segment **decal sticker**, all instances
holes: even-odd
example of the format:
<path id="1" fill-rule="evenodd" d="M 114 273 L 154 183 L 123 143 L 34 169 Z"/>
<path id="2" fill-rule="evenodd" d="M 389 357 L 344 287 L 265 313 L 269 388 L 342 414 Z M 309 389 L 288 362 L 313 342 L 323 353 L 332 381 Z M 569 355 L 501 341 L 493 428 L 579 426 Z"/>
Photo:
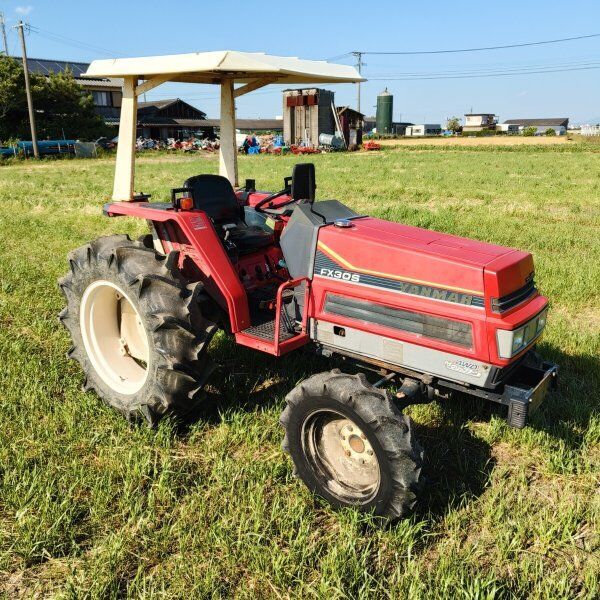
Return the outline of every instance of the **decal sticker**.
<path id="1" fill-rule="evenodd" d="M 381 288 L 406 294 L 429 298 L 435 300 L 454 303 L 479 308 L 484 308 L 484 297 L 480 296 L 442 288 L 394 279 L 386 277 L 341 269 L 339 265 L 318 249 L 315 257 L 314 274 L 324 277 Z"/>
<path id="2" fill-rule="evenodd" d="M 192 228 L 193 229 L 197 231 L 200 230 L 206 229 L 206 225 L 201 215 L 196 215 L 191 218 L 190 219 L 190 224 Z"/>
<path id="3" fill-rule="evenodd" d="M 358 283 L 360 280 L 360 276 L 359 274 L 327 268 L 323 267 L 325 268 L 321 268 L 319 274 L 325 277 Z"/>
<path id="4" fill-rule="evenodd" d="M 473 377 L 481 377 L 481 373 L 479 370 L 479 364 L 463 360 L 446 360 L 444 364 L 448 370 L 456 372 Z"/>

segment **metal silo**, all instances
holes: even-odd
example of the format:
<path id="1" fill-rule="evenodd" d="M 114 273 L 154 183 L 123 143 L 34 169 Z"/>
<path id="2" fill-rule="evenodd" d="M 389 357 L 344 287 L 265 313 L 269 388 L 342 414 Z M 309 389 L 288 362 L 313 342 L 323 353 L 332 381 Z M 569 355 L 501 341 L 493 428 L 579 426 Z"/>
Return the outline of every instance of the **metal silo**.
<path id="1" fill-rule="evenodd" d="M 386 89 L 379 94 L 377 98 L 376 119 L 376 125 L 377 133 L 384 134 L 392 133 L 393 105 L 393 95 Z"/>

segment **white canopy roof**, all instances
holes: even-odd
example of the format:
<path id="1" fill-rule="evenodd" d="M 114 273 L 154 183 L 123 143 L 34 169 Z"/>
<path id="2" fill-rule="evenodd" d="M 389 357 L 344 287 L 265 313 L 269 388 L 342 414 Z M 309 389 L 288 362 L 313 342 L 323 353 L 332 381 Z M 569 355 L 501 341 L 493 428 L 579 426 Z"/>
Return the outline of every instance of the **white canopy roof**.
<path id="1" fill-rule="evenodd" d="M 235 82 L 243 83 L 254 80 L 258 77 L 272 79 L 277 83 L 285 84 L 348 83 L 365 81 L 354 67 L 328 63 L 324 61 L 304 60 L 294 57 L 283 57 L 264 54 L 225 50 L 217 51 L 170 55 L 100 60 L 93 61 L 84 76 L 95 77 L 123 77 L 132 76 L 141 79 L 148 79 L 160 76 L 168 76 L 169 81 L 197 83 L 221 83 L 222 79 L 231 79 Z"/>
<path id="2" fill-rule="evenodd" d="M 221 112 L 219 172 L 230 180 L 233 185 L 237 185 L 237 150 L 235 138 L 235 98 L 270 84 L 359 83 L 364 80 L 353 66 L 330 64 L 324 61 L 302 60 L 297 58 L 272 56 L 261 53 L 249 53 L 234 51 L 215 51 L 199 53 L 92 61 L 84 76 L 98 78 L 119 78 L 123 80 L 123 88 L 113 197 L 114 201 L 128 201 L 134 199 L 134 176 L 138 96 L 168 81 L 192 83 L 221 84 Z M 235 82 L 243 85 L 234 88 Z"/>

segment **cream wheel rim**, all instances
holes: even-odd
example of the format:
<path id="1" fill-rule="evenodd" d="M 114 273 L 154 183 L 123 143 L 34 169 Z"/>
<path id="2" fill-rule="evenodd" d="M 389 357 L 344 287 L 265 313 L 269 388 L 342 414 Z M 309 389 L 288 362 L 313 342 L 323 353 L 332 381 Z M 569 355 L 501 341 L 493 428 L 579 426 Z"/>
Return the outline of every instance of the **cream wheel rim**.
<path id="1" fill-rule="evenodd" d="M 148 376 L 149 348 L 147 335 L 141 318 L 130 298 L 120 287 L 106 280 L 98 280 L 89 285 L 82 296 L 80 311 L 80 325 L 84 346 L 92 366 L 103 382 L 117 392 L 126 395 L 134 394 L 142 388 Z"/>
<path id="2" fill-rule="evenodd" d="M 341 500 L 361 504 L 368 503 L 378 492 L 381 482 L 380 466 L 372 446 L 364 432 L 348 417 L 334 410 L 322 409 L 313 412 L 303 424 L 302 443 L 304 453 L 315 475 L 335 497 Z"/>

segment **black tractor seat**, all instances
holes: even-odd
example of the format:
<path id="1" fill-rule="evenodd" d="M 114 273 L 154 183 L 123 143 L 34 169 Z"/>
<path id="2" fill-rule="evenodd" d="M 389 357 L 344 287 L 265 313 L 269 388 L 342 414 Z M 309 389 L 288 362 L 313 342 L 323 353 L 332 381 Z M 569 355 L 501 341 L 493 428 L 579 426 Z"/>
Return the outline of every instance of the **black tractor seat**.
<path id="1" fill-rule="evenodd" d="M 234 243 L 240 254 L 246 254 L 274 244 L 274 235 L 259 227 L 247 225 L 243 219 L 244 211 L 237 198 L 231 184 L 228 179 L 222 176 L 210 174 L 202 174 L 187 179 L 184 183 L 184 187 L 190 189 L 195 208 L 202 210 L 208 214 L 212 221 L 219 236 L 223 239 Z"/>

